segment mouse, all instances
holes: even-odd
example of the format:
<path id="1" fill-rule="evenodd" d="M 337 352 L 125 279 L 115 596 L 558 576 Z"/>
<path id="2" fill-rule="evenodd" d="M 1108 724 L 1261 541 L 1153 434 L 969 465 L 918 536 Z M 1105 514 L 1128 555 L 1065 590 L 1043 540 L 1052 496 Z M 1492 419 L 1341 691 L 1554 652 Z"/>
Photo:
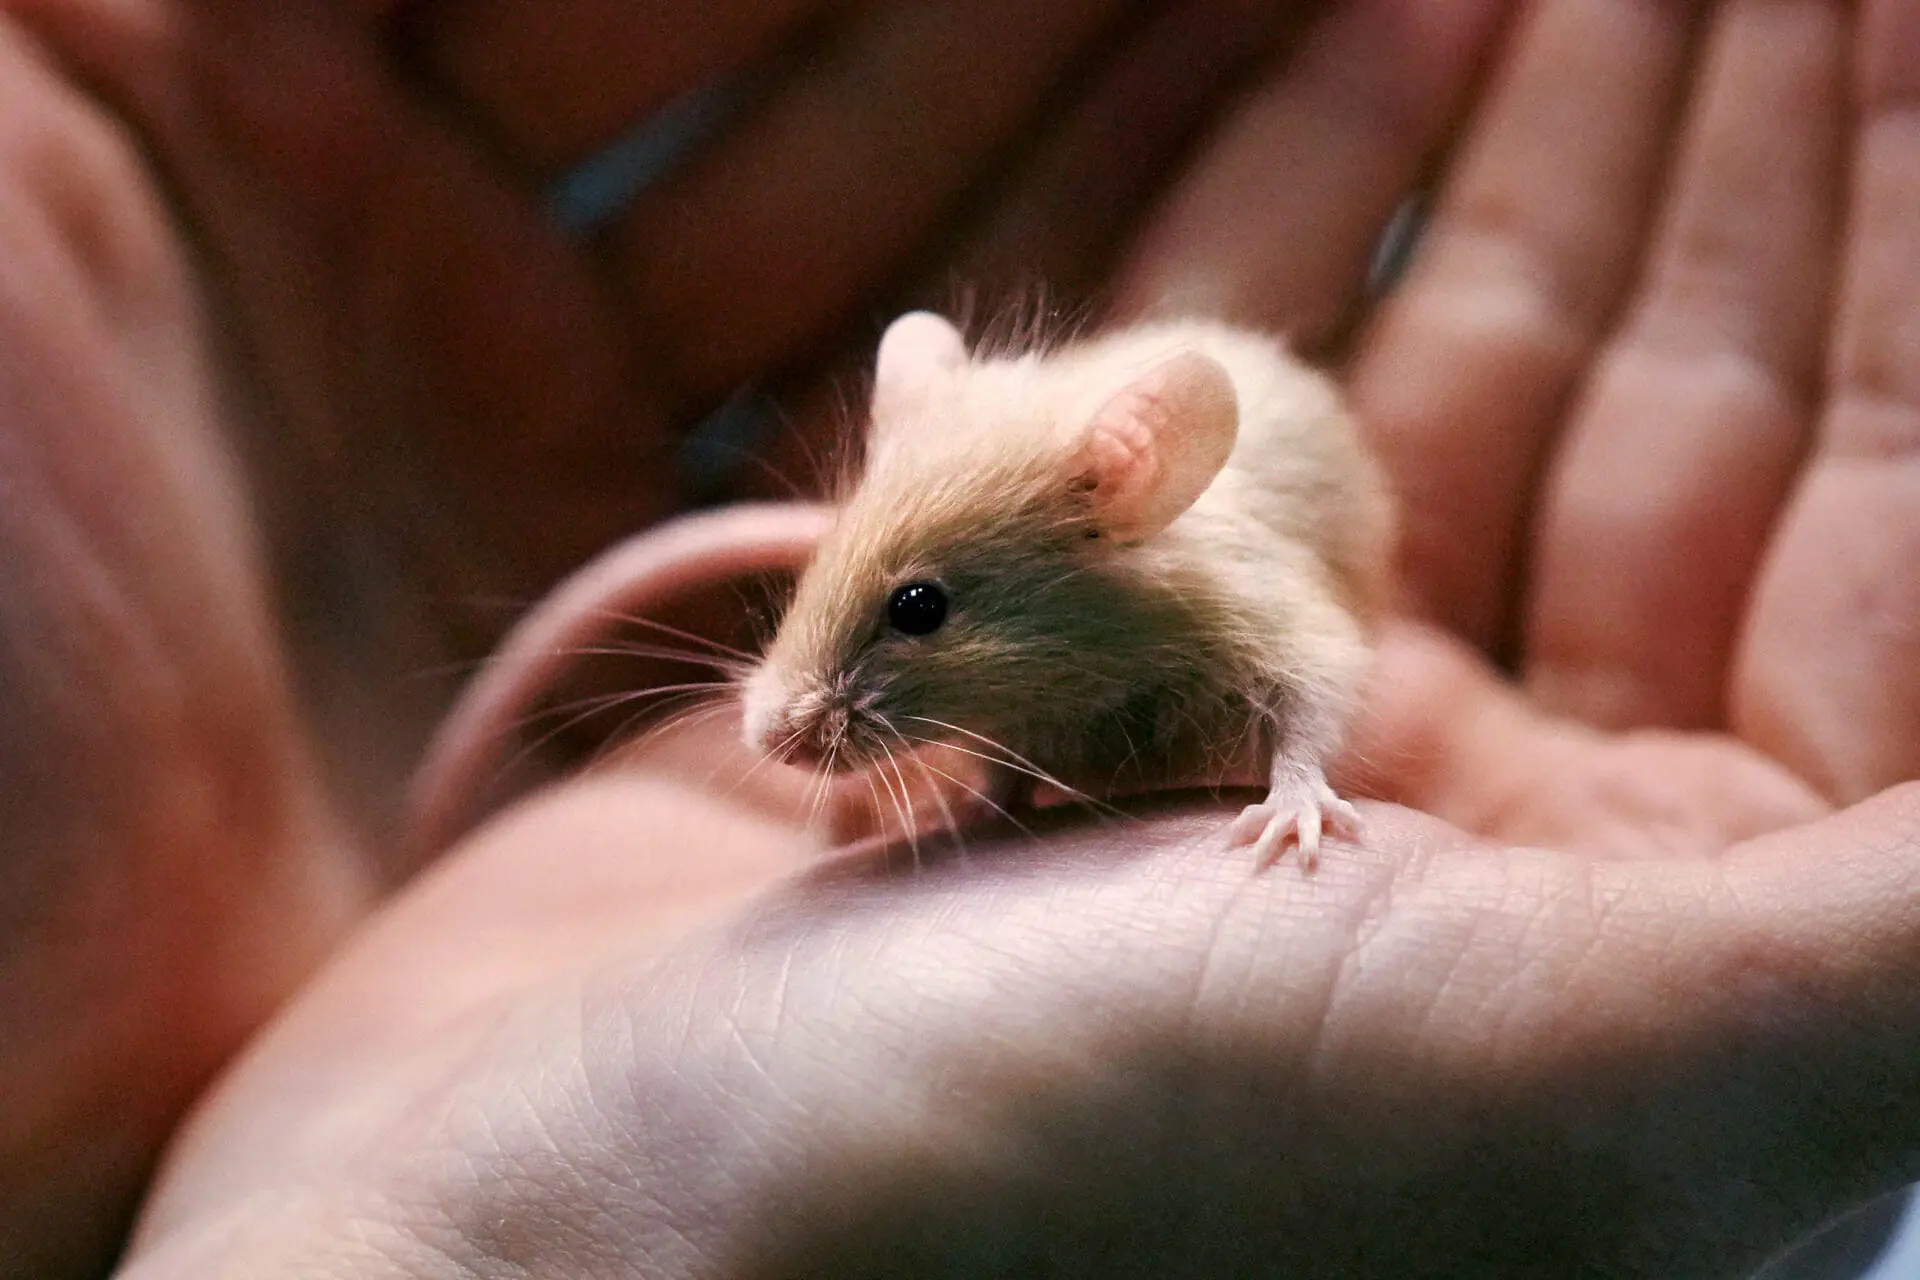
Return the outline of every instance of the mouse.
<path id="1" fill-rule="evenodd" d="M 894 320 L 877 348 L 863 467 L 822 538 L 762 659 L 740 685 L 743 735 L 760 752 L 830 773 L 873 770 L 924 748 L 957 748 L 978 760 L 977 808 L 1000 810 L 1031 801 L 1037 785 L 1093 798 L 1172 779 L 1208 779 L 1263 763 L 1266 798 L 1245 808 L 1226 831 L 1263 869 L 1294 846 L 1310 868 L 1327 833 L 1359 838 L 1359 812 L 1326 779 L 1369 672 L 1374 628 L 1385 601 L 1393 507 L 1384 480 L 1332 378 L 1306 364 L 1276 337 L 1208 318 L 1154 320 L 1052 347 L 973 351 L 948 319 L 922 310 Z"/>
<path id="2" fill-rule="evenodd" d="M 1359 813 L 1327 781 L 1370 665 L 1373 629 L 1385 603 L 1393 504 L 1336 383 L 1269 334 L 1202 317 L 1142 322 L 1084 338 L 973 349 L 945 316 L 919 310 L 893 320 L 878 343 L 861 465 L 835 503 L 758 503 L 685 517 L 621 542 L 579 570 L 518 622 L 442 724 L 412 782 L 410 842 L 425 857 L 472 827 L 505 743 L 570 661 L 629 619 L 693 584 L 732 573 L 787 569 L 799 576 L 765 651 L 734 669 L 742 736 L 761 757 L 811 769 L 823 780 L 877 772 L 889 795 L 908 786 L 901 759 L 934 759 L 958 806 L 935 794 L 950 827 L 1033 803 L 1039 793 L 1092 800 L 1179 782 L 1262 781 L 1267 792 L 1225 828 L 1263 869 L 1294 847 L 1312 867 L 1325 834 L 1360 837 Z"/>

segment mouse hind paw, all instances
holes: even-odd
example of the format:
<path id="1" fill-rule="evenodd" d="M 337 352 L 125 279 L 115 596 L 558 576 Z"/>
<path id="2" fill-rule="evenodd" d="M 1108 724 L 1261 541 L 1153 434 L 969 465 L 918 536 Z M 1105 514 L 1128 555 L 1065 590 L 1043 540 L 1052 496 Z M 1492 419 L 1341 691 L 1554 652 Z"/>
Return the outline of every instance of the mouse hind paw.
<path id="1" fill-rule="evenodd" d="M 1305 870 L 1315 869 L 1323 833 L 1351 840 L 1359 838 L 1362 823 L 1357 809 L 1333 791 L 1323 777 L 1316 774 L 1275 781 L 1265 801 L 1246 807 L 1228 828 L 1229 843 L 1235 847 L 1252 845 L 1257 871 L 1268 869 L 1284 856 L 1290 843 L 1298 845 Z"/>

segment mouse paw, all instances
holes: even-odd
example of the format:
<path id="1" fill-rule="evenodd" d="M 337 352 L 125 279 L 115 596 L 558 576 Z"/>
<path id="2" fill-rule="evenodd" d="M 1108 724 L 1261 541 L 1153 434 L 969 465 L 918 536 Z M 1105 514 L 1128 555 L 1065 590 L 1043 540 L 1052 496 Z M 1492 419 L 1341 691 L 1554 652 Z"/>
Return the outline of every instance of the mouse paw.
<path id="1" fill-rule="evenodd" d="M 1228 829 L 1229 842 L 1236 847 L 1252 844 L 1257 870 L 1266 870 L 1284 856 L 1289 840 L 1298 844 L 1305 869 L 1311 870 L 1316 866 L 1322 834 L 1329 833 L 1351 840 L 1359 838 L 1362 822 L 1357 809 L 1333 791 L 1323 777 L 1311 776 L 1274 783 L 1265 801 L 1246 807 Z"/>

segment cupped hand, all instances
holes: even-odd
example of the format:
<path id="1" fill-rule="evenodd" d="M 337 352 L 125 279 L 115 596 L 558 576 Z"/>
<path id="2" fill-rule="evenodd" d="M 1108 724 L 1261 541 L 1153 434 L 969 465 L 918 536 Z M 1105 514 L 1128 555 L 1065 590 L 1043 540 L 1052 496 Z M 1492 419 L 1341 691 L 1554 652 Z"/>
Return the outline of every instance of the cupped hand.
<path id="1" fill-rule="evenodd" d="M 952 255 L 1084 282 L 1233 80 L 1292 24 L 1282 6 L 1201 3 L 1156 11 L 1108 0 L 1060 4 L 401 5 L 380 0 L 5 0 L 0 14 L 0 878 L 0 1272 L 50 1276 L 103 1265 L 162 1140 L 205 1080 L 377 898 L 401 784 L 445 695 L 421 674 L 476 659 L 519 604 L 592 549 L 685 503 L 675 452 L 683 430 L 738 384 L 801 379 L 850 334 L 864 345 L 902 286 Z M 564 231 L 548 200 L 559 176 L 665 103 L 731 111 L 690 160 L 589 232 Z"/>
<path id="2" fill-rule="evenodd" d="M 1214 841 L 1224 808 L 1164 806 L 1127 823 L 981 838 L 915 872 L 871 849 L 796 874 L 792 829 L 664 768 L 599 777 L 516 810 L 436 867 L 348 950 L 205 1104 L 151 1206 L 129 1274 L 1033 1274 L 1737 1274 L 1833 1213 L 1920 1174 L 1920 1009 L 1915 993 L 1916 800 L 1904 613 L 1915 571 L 1886 549 L 1915 534 L 1912 512 L 1884 497 L 1898 481 L 1899 390 L 1889 382 L 1920 156 L 1904 149 L 1896 69 L 1920 34 L 1907 7 L 1730 3 L 1706 11 L 1586 2 L 1537 6 L 1515 26 L 1436 189 L 1426 238 L 1407 278 L 1358 331 L 1350 378 L 1407 497 L 1404 574 L 1415 622 L 1391 629 L 1355 775 L 1450 822 L 1374 804 L 1364 847 L 1257 878 Z M 1139 245 L 1122 306 L 1182 297 L 1321 339 L 1348 328 L 1372 236 L 1412 182 L 1470 64 L 1390 56 L 1438 8 L 1355 5 L 1333 16 L 1218 137 Z"/>
<path id="3" fill-rule="evenodd" d="M 1035 1270 L 1394 1273 L 1727 1273 L 1914 1168 L 1913 796 L 1903 791 L 1820 816 L 1903 778 L 1899 601 L 1911 571 L 1859 542 L 1911 533 L 1880 479 L 1820 501 L 1821 475 L 1862 476 L 1858 436 L 1826 449 L 1848 402 L 1867 402 L 1889 461 L 1890 365 L 1859 354 L 1902 333 L 1885 272 L 1903 242 L 1899 112 L 1869 110 L 1911 22 L 1899 8 L 1730 3 L 1705 15 L 1598 3 L 1539 6 L 1515 30 L 1443 182 L 1422 256 L 1359 342 L 1354 389 L 1408 495 L 1408 588 L 1441 631 L 1396 631 L 1360 747 L 1389 797 L 1418 802 L 1480 834 L 1374 805 L 1368 842 L 1319 872 L 1252 878 L 1208 841 L 1222 811 L 1158 811 L 1131 825 L 984 840 L 918 876 L 879 874 L 862 853 L 793 879 L 791 827 L 657 774 L 601 779 L 519 810 L 435 868 L 353 944 L 203 1107 L 152 1204 L 130 1274 L 1030 1273 Z M 517 418 L 508 442 L 462 432 L 513 360 L 432 363 L 493 315 L 462 295 L 449 224 L 410 240 L 377 200 L 331 208 L 300 163 L 262 185 L 297 197 L 208 233 L 224 310 L 212 331 L 266 411 L 229 436 L 257 452 L 283 420 L 317 453 L 252 471 L 273 547 L 329 542 L 289 499 L 321 490 L 398 502 L 408 564 L 376 557 L 366 600 L 393 582 L 512 584 L 641 509 L 584 501 L 612 435 L 590 412 Z M 1140 245 L 1128 298 L 1183 297 L 1318 335 L 1350 318 L 1368 245 L 1445 126 L 1488 12 L 1471 6 L 1353 4 L 1327 20 L 1225 130 Z M 193 62 L 192 93 L 160 84 L 181 25 L 158 21 L 135 57 L 48 0 L 13 6 L 147 126 L 202 228 L 222 227 L 212 192 L 250 188 L 193 150 L 181 103 L 221 102 L 234 153 L 279 156 L 364 156 L 299 130 L 330 114 L 267 110 L 294 81 L 259 32 L 231 68 L 255 96 L 208 94 L 219 65 Z M 1801 308 L 1817 313 L 1803 414 L 1743 425 L 1735 452 L 1798 431 L 1789 462 L 1738 468 L 1658 457 L 1660 487 L 1608 488 L 1606 459 L 1729 439 L 1711 398 L 1747 353 L 1681 343 L 1633 374 L 1638 318 L 1700 306 L 1700 257 L 1755 269 L 1704 277 L 1726 287 L 1687 343 L 1763 331 L 1771 353 Z M 406 65 L 485 120 L 547 98 L 460 52 L 489 46 L 476 26 L 411 32 Z M 1809 263 L 1803 280 L 1717 241 L 1730 227 L 1682 216 L 1718 193 L 1714 145 L 1763 150 L 1727 205 L 1809 202 L 1799 251 L 1776 213 L 1751 242 Z M 474 556 L 491 503 L 468 500 L 424 527 L 413 475 L 485 496 L 523 469 L 555 504 L 504 566 Z M 1673 558 L 1658 531 L 1727 474 L 1758 534 L 1726 515 L 1700 554 Z M 310 819 L 208 841 L 278 867 L 327 865 Z M 1676 600 L 1715 644 L 1639 642 L 1602 569 L 1622 574 L 1629 602 Z M 217 721 L 270 728 L 221 746 L 254 761 L 263 739 L 301 766 L 299 729 L 250 711 Z M 1755 68 L 1817 92 L 1803 111 L 1753 117 Z M 396 359 L 376 319 L 424 301 L 425 344 Z M 245 292 L 262 284 L 311 300 L 322 337 Z M 338 291 L 306 289 L 293 239 L 314 262 L 367 270 Z M 374 47 L 340 38 L 319 67 L 333 86 Z M 199 582 L 238 520 L 201 532 L 188 576 Z M 494 125 L 488 152 L 542 162 L 523 130 Z M 363 29 L 299 9 L 301 41 Z M 340 441 L 343 472 L 336 489 L 304 483 Z M 266 247 L 244 270 L 218 274 L 223 244 Z M 561 458 L 513 456 L 547 422 Z M 1492 677 L 1476 646 L 1523 676 L 1525 698 Z M 160 510 L 205 512 L 174 479 Z M 1740 605 L 1717 614 L 1704 596 L 1725 579 Z M 291 721 L 268 663 L 260 698 Z M 402 190 L 428 211 L 447 181 Z M 1804 179 L 1772 157 L 1807 154 Z M 694 341 L 672 367 L 702 368 Z"/>

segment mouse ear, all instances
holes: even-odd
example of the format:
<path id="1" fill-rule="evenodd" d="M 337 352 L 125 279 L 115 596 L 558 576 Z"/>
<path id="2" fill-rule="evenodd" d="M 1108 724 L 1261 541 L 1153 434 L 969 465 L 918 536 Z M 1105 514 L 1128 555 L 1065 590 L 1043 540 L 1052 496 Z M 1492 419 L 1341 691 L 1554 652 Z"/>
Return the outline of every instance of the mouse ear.
<path id="1" fill-rule="evenodd" d="M 1231 378 L 1219 362 L 1196 352 L 1172 357 L 1141 375 L 1106 402 L 1083 432 L 1074 461 L 1076 482 L 1090 493 L 1102 531 L 1127 542 L 1156 534 L 1189 508 L 1222 469 L 1237 437 L 1238 404 Z"/>
<path id="2" fill-rule="evenodd" d="M 966 363 L 968 355 L 962 334 L 948 321 L 935 313 L 920 311 L 904 314 L 892 322 L 883 335 L 878 349 L 871 414 L 874 423 L 888 423 L 911 412 L 933 384 Z"/>

